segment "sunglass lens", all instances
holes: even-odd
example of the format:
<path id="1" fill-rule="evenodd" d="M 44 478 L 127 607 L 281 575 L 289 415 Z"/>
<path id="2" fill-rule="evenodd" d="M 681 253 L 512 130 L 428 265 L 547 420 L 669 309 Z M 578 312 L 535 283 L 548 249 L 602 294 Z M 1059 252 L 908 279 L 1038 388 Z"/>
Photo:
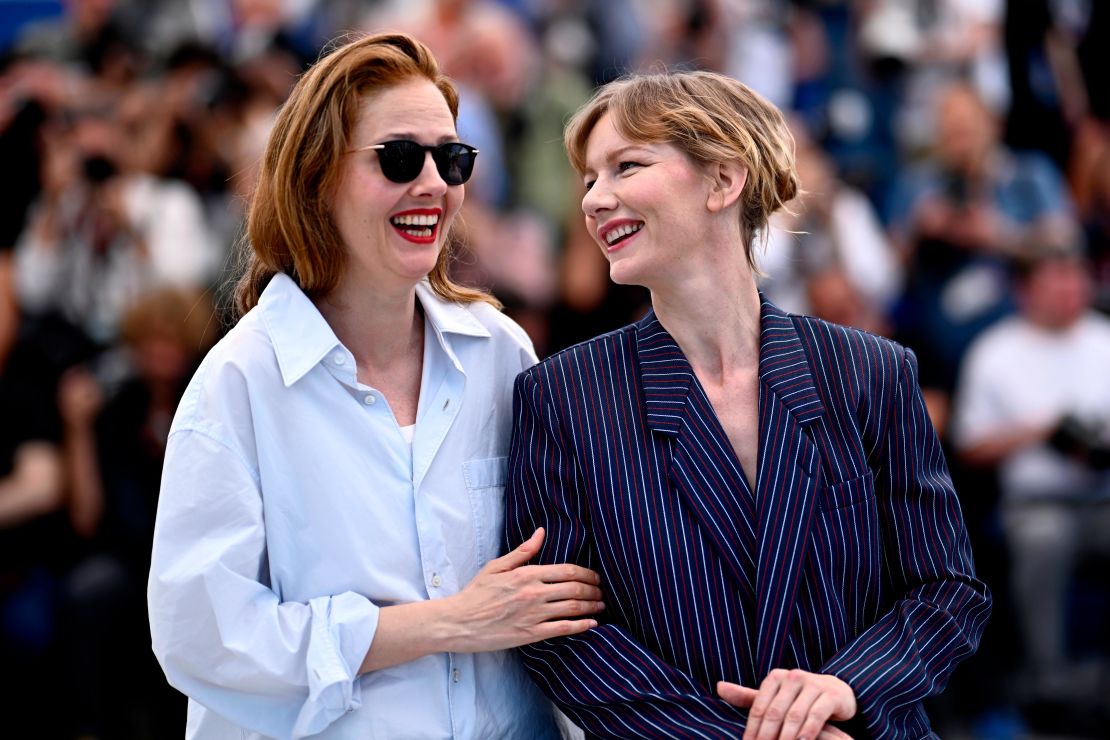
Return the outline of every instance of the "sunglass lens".
<path id="1" fill-rule="evenodd" d="M 475 160 L 475 152 L 467 146 L 455 143 L 438 146 L 433 152 L 433 157 L 440 175 L 448 185 L 459 185 L 465 183 L 471 176 Z"/>
<path id="2" fill-rule="evenodd" d="M 385 144 L 379 153 L 382 172 L 386 178 L 394 182 L 401 183 L 410 182 L 420 175 L 424 162 L 424 150 L 418 143 L 410 141 L 392 141 Z"/>

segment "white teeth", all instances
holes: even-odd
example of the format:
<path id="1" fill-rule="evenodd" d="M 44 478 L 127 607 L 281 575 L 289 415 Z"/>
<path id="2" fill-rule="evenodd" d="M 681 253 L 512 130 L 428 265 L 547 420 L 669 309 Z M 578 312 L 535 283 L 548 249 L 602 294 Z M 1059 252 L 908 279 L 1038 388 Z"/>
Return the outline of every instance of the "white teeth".
<path id="1" fill-rule="evenodd" d="M 438 223 L 439 215 L 403 215 L 394 217 L 391 220 L 392 223 L 399 226 L 434 226 Z"/>
<path id="2" fill-rule="evenodd" d="M 624 236 L 638 231 L 643 228 L 643 223 L 626 224 L 607 232 L 604 237 L 607 243 L 611 245 Z"/>

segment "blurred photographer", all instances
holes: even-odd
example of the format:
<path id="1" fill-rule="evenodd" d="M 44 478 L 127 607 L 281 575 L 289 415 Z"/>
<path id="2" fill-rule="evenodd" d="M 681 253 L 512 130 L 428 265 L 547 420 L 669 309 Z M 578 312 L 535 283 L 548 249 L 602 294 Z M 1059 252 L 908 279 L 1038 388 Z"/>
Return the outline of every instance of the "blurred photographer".
<path id="1" fill-rule="evenodd" d="M 184 183 L 156 178 L 132 166 L 133 146 L 116 120 L 114 105 L 98 109 L 77 111 L 45 133 L 41 196 L 15 248 L 15 283 L 20 305 L 29 315 L 57 313 L 84 330 L 91 339 L 106 346 L 116 339 L 120 317 L 136 296 L 155 286 L 204 287 L 219 260 L 196 193 Z"/>
<path id="2" fill-rule="evenodd" d="M 1008 150 L 999 138 L 999 123 L 972 87 L 961 83 L 944 88 L 935 100 L 935 137 L 930 158 L 902 175 L 893 196 L 890 223 L 891 238 L 906 262 L 907 283 L 903 299 L 895 314 L 896 336 L 923 357 L 922 378 L 934 423 L 943 430 L 947 404 L 965 350 L 980 331 L 1015 309 L 1007 268 L 1008 257 L 1036 231 L 1050 229 L 1064 232 L 1077 230 L 1073 208 L 1061 176 L 1047 157 Z"/>
<path id="3" fill-rule="evenodd" d="M 956 444 L 966 464 L 998 468 L 1002 521 L 1011 561 L 1011 584 L 1024 650 L 1029 699 L 1060 700 L 1081 692 L 1076 669 L 1067 652 L 1067 603 L 1077 561 L 1091 553 L 1110 553 L 1110 458 L 1106 431 L 1110 422 L 1110 319 L 1091 310 L 1091 282 L 1082 256 L 1066 242 L 1048 239 L 1015 260 L 1014 273 L 1019 313 L 987 330 L 971 346 L 962 370 L 954 419 Z"/>

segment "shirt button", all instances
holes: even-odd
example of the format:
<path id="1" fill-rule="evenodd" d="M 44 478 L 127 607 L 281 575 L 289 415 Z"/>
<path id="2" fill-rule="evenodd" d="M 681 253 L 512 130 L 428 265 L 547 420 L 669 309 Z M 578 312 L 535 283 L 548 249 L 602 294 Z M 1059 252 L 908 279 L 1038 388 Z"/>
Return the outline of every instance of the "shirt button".
<path id="1" fill-rule="evenodd" d="M 452 678 L 455 683 L 458 683 L 460 679 L 460 674 L 459 669 L 455 668 L 452 672 Z"/>
<path id="2" fill-rule="evenodd" d="M 373 405 L 376 401 L 376 397 L 372 394 L 365 395 L 363 400 L 366 405 Z"/>
<path id="3" fill-rule="evenodd" d="M 345 356 L 341 353 L 336 353 L 332 358 L 333 363 L 336 365 L 343 365 L 345 362 Z"/>
<path id="4" fill-rule="evenodd" d="M 432 577 L 431 581 L 431 585 L 436 588 L 440 587 L 442 581 L 440 576 L 437 574 Z"/>

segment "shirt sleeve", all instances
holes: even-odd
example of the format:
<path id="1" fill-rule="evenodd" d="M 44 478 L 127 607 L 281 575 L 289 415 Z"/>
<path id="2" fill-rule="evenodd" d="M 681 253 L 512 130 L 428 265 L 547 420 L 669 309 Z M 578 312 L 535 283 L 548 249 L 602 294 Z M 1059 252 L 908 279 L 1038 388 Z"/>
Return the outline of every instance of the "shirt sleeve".
<path id="1" fill-rule="evenodd" d="M 180 429 L 169 440 L 158 509 L 148 593 L 152 647 L 171 684 L 197 702 L 242 727 L 276 738 L 299 738 L 315 734 L 361 704 L 357 681 L 358 671 L 376 630 L 379 609 L 366 598 L 353 592 L 321 596 L 304 603 L 282 602 L 269 584 L 262 492 L 254 470 L 234 447 L 207 430 Z"/>
<path id="2" fill-rule="evenodd" d="M 630 737 L 719 739 L 740 737 L 745 726 L 745 715 L 716 696 L 707 694 L 691 677 L 659 658 L 637 641 L 615 616 L 602 614 L 597 628 L 578 635 L 548 640 L 519 648 L 525 666 L 544 693 L 592 737 Z M 547 530 L 542 549 L 533 562 L 543 564 L 570 562 L 596 569 L 597 555 L 588 531 L 580 480 L 551 405 L 544 402 L 542 387 L 526 372 L 517 379 L 514 395 L 514 428 L 510 450 L 506 510 L 508 546 L 517 547 L 541 525 Z"/>
<path id="3" fill-rule="evenodd" d="M 891 731 L 888 720 L 895 709 L 916 703 L 941 690 L 958 662 L 974 652 L 990 612 L 990 597 L 986 586 L 975 578 L 969 541 L 940 445 L 930 422 L 917 381 L 916 358 L 906 349 L 889 408 L 878 414 L 886 421 L 878 431 L 873 466 L 882 523 L 882 538 L 890 590 L 898 595 L 887 614 L 836 653 L 819 671 L 842 678 L 855 691 L 860 717 L 872 737 L 887 737 Z"/>

